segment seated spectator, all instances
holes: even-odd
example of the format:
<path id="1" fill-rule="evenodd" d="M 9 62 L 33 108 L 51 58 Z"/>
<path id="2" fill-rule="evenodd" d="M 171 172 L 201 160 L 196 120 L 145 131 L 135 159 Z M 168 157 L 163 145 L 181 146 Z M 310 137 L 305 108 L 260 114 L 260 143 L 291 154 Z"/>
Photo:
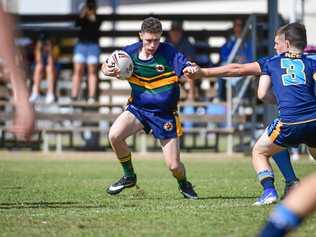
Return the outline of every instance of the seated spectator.
<path id="1" fill-rule="evenodd" d="M 35 59 L 34 50 L 35 44 L 34 40 L 30 37 L 23 35 L 22 36 L 16 37 L 15 40 L 15 44 L 18 49 L 19 49 L 21 56 L 18 58 L 19 62 L 23 63 L 25 69 L 26 77 L 29 78 L 33 78 L 33 72 L 35 64 Z"/>
<path id="2" fill-rule="evenodd" d="M 33 77 L 33 82 L 32 93 L 29 99 L 32 104 L 39 100 L 40 96 L 40 86 L 42 78 L 46 75 L 47 81 L 47 92 L 45 100 L 47 104 L 53 103 L 55 100 L 55 95 L 54 91 L 56 78 L 56 63 L 58 52 L 58 50 L 54 44 L 53 44 L 52 40 L 48 38 L 42 33 L 36 42 L 34 50 L 34 57 L 35 61 Z"/>
<path id="3" fill-rule="evenodd" d="M 187 38 L 183 29 L 183 22 L 181 21 L 172 21 L 170 30 L 166 39 L 166 42 L 168 42 L 172 44 L 176 49 L 182 53 L 191 61 L 195 61 L 195 50 L 194 46 L 190 43 L 189 39 Z M 192 100 L 194 100 L 195 96 L 194 84 L 194 80 L 189 80 L 189 85 L 187 99 Z"/>
<path id="4" fill-rule="evenodd" d="M 220 53 L 220 57 L 221 63 L 222 65 L 228 63 L 227 61 L 232 50 L 238 39 L 241 38 L 242 32 L 244 25 L 244 21 L 243 23 L 242 19 L 237 18 L 234 22 L 233 27 L 233 33 L 226 42 L 221 48 Z M 252 49 L 250 40 L 245 39 L 241 45 L 238 51 L 234 60 L 232 61 L 235 63 L 247 63 L 252 61 L 253 60 L 252 53 Z M 224 79 L 220 79 L 216 82 L 218 83 L 217 94 L 217 99 L 221 101 L 226 101 L 226 82 Z"/>
<path id="5" fill-rule="evenodd" d="M 97 66 L 98 68 L 100 50 L 99 45 L 99 28 L 101 24 L 101 20 L 96 14 L 97 6 L 95 0 L 87 0 L 85 4 L 81 10 L 79 17 L 76 21 L 75 25 L 80 27 L 78 42 L 74 49 L 74 56 L 73 60 L 74 64 L 74 69 L 72 89 L 72 99 L 74 100 L 78 99 L 81 83 L 81 79 L 83 75 L 85 68 L 86 63 L 87 65 L 88 77 L 88 102 L 92 103 L 96 100 L 97 83 L 98 79 L 97 72 Z"/>

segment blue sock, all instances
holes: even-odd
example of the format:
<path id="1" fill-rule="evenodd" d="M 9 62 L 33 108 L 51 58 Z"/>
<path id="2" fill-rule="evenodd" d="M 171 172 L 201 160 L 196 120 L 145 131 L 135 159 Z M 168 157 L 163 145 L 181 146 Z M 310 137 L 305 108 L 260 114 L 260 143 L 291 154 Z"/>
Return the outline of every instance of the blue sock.
<path id="1" fill-rule="evenodd" d="M 272 157 L 276 163 L 285 179 L 286 183 L 290 183 L 294 181 L 297 181 L 298 179 L 295 174 L 293 167 L 291 163 L 290 156 L 288 151 L 287 149 L 285 150 L 280 152 L 273 155 Z"/>
<path id="2" fill-rule="evenodd" d="M 264 190 L 271 189 L 271 188 L 275 189 L 274 182 L 274 175 L 273 171 L 269 170 L 263 170 L 265 171 L 260 171 L 257 175 L 259 181 L 263 187 Z"/>
<path id="3" fill-rule="evenodd" d="M 301 223 L 302 219 L 289 209 L 282 204 L 279 204 L 273 211 L 269 218 L 268 222 L 266 224 L 260 233 L 259 237 L 280 237 L 284 236 L 291 230 L 296 228 Z"/>
<path id="4" fill-rule="evenodd" d="M 272 178 L 267 178 L 265 179 L 260 182 L 263 187 L 264 190 L 271 189 L 271 188 L 275 189 L 274 183 L 274 179 Z"/>
<path id="5" fill-rule="evenodd" d="M 269 221 L 268 221 L 263 228 L 258 236 L 259 237 L 282 237 L 286 235 L 287 231 L 285 229 L 279 228 L 273 223 Z"/>

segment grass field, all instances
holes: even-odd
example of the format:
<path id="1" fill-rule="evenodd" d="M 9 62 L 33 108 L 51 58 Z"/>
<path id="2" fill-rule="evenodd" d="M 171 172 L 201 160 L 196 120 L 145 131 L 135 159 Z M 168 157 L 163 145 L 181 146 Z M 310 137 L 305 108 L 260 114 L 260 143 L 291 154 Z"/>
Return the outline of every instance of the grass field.
<path id="1" fill-rule="evenodd" d="M 195 186 L 201 198 L 195 201 L 184 200 L 178 191 L 176 183 L 167 170 L 162 160 L 158 158 L 160 154 L 134 159 L 134 164 L 139 180 L 138 184 L 144 192 L 134 189 L 125 190 L 116 197 L 105 195 L 105 186 L 114 181 L 121 176 L 121 168 L 112 156 L 101 154 L 82 154 L 48 155 L 29 153 L 16 153 L 0 152 L 0 236 L 135 236 L 254 236 L 262 224 L 272 207 L 255 207 L 251 206 L 260 192 L 249 158 L 221 159 L 217 157 L 213 158 L 211 154 L 193 155 L 184 155 L 184 161 L 186 165 L 189 178 Z M 294 236 L 315 236 L 316 230 L 316 215 L 313 215 Z M 297 173 L 301 177 L 315 170 L 315 166 L 312 162 L 305 160 L 294 163 Z M 277 170 L 276 184 L 281 193 L 283 192 L 283 182 Z M 148 157 L 154 157 L 151 161 Z"/>

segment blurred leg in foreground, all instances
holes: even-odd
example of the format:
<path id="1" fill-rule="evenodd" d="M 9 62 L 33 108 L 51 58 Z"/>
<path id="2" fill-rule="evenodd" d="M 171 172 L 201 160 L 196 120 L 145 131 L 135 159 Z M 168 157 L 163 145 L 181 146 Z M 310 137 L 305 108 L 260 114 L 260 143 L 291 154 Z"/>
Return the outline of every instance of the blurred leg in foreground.
<path id="1" fill-rule="evenodd" d="M 16 48 L 14 44 L 14 39 L 13 35 L 14 25 L 13 21 L 4 11 L 0 4 L 0 56 L 3 60 L 10 73 L 10 80 L 12 85 L 13 93 L 14 98 L 13 98 L 15 109 L 15 113 L 11 130 L 15 134 L 18 139 L 29 139 L 31 136 L 34 128 L 35 116 L 33 109 L 31 105 L 28 100 L 28 90 L 25 78 L 24 71 L 21 67 L 21 65 L 17 65 L 16 60 L 18 53 Z"/>
<path id="2" fill-rule="evenodd" d="M 272 212 L 270 216 L 265 225 L 258 236 L 262 237 L 277 237 L 286 236 L 286 234 L 299 226 L 302 222 L 303 218 L 307 216 L 313 212 L 316 208 L 316 173 L 314 173 L 306 178 L 296 187 L 292 190 L 282 203 L 277 206 Z"/>

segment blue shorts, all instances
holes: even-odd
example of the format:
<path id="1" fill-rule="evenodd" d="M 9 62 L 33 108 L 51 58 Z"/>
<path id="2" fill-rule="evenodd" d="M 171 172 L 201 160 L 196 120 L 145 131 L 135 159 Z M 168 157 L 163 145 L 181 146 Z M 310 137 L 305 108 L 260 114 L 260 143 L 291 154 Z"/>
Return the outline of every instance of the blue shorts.
<path id="1" fill-rule="evenodd" d="M 267 128 L 268 135 L 272 141 L 276 144 L 280 146 L 287 147 L 295 147 L 301 144 L 306 144 L 307 146 L 316 148 L 316 119 L 312 121 L 299 123 L 291 124 L 282 123 L 279 119 L 275 119 Z"/>
<path id="2" fill-rule="evenodd" d="M 73 60 L 76 64 L 77 63 L 98 64 L 99 61 L 100 49 L 99 45 L 95 43 L 79 43 L 81 42 L 77 43 L 74 49 L 74 55 Z"/>
<path id="3" fill-rule="evenodd" d="M 133 114 L 144 126 L 144 131 L 147 133 L 151 132 L 156 139 L 166 139 L 175 138 L 181 136 L 183 132 L 179 117 L 176 112 L 167 113 L 163 113 L 151 112 L 138 108 L 133 105 L 128 105 L 127 110 Z"/>

